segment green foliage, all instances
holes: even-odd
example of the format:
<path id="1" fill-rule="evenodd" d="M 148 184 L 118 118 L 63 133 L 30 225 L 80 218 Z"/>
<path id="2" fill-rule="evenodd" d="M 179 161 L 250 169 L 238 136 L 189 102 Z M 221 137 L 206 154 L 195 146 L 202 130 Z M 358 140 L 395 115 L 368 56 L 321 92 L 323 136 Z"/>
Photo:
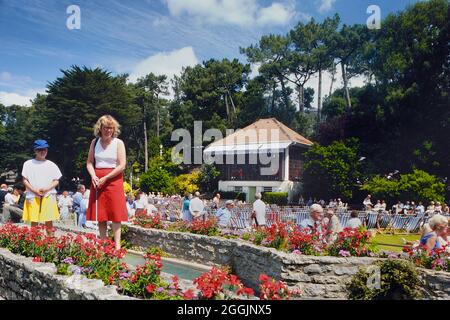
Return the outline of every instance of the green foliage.
<path id="1" fill-rule="evenodd" d="M 197 191 L 199 190 L 199 181 L 201 176 L 201 172 L 199 171 L 195 171 L 189 174 L 181 174 L 174 178 L 174 183 L 173 181 L 175 192 L 176 192 L 181 195 L 183 195 L 187 192 L 192 194 Z"/>
<path id="2" fill-rule="evenodd" d="M 414 199 L 417 201 L 437 201 L 444 202 L 445 198 L 445 184 L 440 181 L 439 178 L 421 170 L 413 170 L 413 172 L 408 174 L 402 174 L 399 179 L 389 179 L 379 176 L 375 176 L 361 187 L 361 189 L 370 193 L 379 198 L 387 199 L 392 201 L 401 200 L 407 200 Z"/>
<path id="3" fill-rule="evenodd" d="M 145 251 L 146 254 L 155 255 L 163 257 L 167 257 L 169 255 L 159 247 L 155 246 L 150 246 L 152 247 L 148 247 Z"/>
<path id="4" fill-rule="evenodd" d="M 245 201 L 246 201 L 246 193 L 241 192 L 225 191 L 219 191 L 215 193 L 220 193 L 222 199 L 238 200 Z"/>
<path id="5" fill-rule="evenodd" d="M 199 181 L 201 191 L 204 192 L 210 192 L 213 190 L 217 190 L 218 180 L 219 182 L 220 171 L 216 168 L 214 164 L 203 164 L 201 168 L 201 173 Z"/>
<path id="6" fill-rule="evenodd" d="M 305 153 L 304 176 L 303 174 L 304 189 L 312 196 L 325 198 L 340 197 L 351 198 L 354 192 L 357 179 L 362 179 L 362 169 L 359 152 L 359 147 L 356 140 L 350 140 L 346 142 L 334 142 L 328 146 L 321 146 L 316 144 L 309 150 Z"/>
<path id="7" fill-rule="evenodd" d="M 422 296 L 421 288 L 423 285 L 419 277 L 418 272 L 414 265 L 407 261 L 390 259 L 378 264 L 381 278 L 380 289 L 370 288 L 367 285 L 368 282 L 372 283 L 369 278 L 373 274 L 373 270 L 369 272 L 364 269 L 359 271 L 354 277 L 348 287 L 349 292 L 350 290 L 349 298 L 355 300 L 401 300 L 420 299 Z"/>
<path id="8" fill-rule="evenodd" d="M 151 192 L 159 192 L 171 194 L 174 193 L 173 179 L 167 170 L 164 169 L 160 161 L 154 159 L 149 165 L 149 170 L 145 173 L 140 176 L 140 189 L 146 193 Z"/>
<path id="9" fill-rule="evenodd" d="M 286 192 L 263 192 L 262 195 L 262 199 L 265 203 L 269 204 L 286 205 L 287 205 L 288 197 L 288 193 Z"/>

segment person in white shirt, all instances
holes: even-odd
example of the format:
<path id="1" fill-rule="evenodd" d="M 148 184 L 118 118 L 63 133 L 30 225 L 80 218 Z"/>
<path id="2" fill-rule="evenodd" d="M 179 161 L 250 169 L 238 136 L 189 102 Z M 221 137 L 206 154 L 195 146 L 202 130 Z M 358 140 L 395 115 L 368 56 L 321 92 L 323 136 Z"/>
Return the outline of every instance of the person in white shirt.
<path id="1" fill-rule="evenodd" d="M 425 211 L 425 209 L 421 201 L 420 201 L 417 207 L 416 208 L 416 214 L 423 214 Z"/>
<path id="2" fill-rule="evenodd" d="M 64 191 L 58 202 L 58 206 L 60 210 L 60 216 L 62 220 L 68 219 L 70 211 L 73 205 L 73 201 L 71 197 L 69 197 L 68 191 Z"/>
<path id="3" fill-rule="evenodd" d="M 363 204 L 365 206 L 365 210 L 371 210 L 369 209 L 373 207 L 373 205 L 371 201 L 371 196 L 370 194 L 364 199 Z"/>
<path id="4" fill-rule="evenodd" d="M 314 230 L 314 229 L 320 232 L 322 231 L 323 208 L 321 205 L 317 204 L 313 204 L 310 208 L 310 217 L 301 221 L 300 225 L 298 226 L 302 229 L 307 229 Z"/>
<path id="5" fill-rule="evenodd" d="M 5 198 L 4 203 L 9 205 L 13 205 L 17 203 L 18 199 L 18 197 L 14 194 L 14 190 L 13 192 L 8 192 L 5 196 Z"/>
<path id="6" fill-rule="evenodd" d="M 56 164 L 46 158 L 49 146 L 46 140 L 36 140 L 33 145 L 35 153 L 35 158 L 27 161 L 24 163 L 22 172 L 23 182 L 27 189 L 23 215 L 23 220 L 31 222 L 31 227 L 36 227 L 40 223 L 44 222 L 46 225 L 47 233 L 50 237 L 54 235 L 53 228 L 53 221 L 59 219 L 59 214 L 56 199 L 56 187 L 59 183 L 59 180 L 62 176 L 61 172 Z"/>
<path id="7" fill-rule="evenodd" d="M 213 197 L 212 203 L 213 201 L 212 207 L 213 205 L 213 209 L 218 209 L 220 205 L 220 195 L 218 192 L 214 198 Z"/>
<path id="8" fill-rule="evenodd" d="M 374 207 L 373 210 L 377 212 L 381 211 L 382 209 L 381 201 L 379 200 L 377 200 L 377 202 Z"/>
<path id="9" fill-rule="evenodd" d="M 334 242 L 337 239 L 338 233 L 342 231 L 342 227 L 338 217 L 335 214 L 335 212 L 333 208 L 328 208 L 326 212 L 326 216 L 324 220 L 324 223 L 327 227 L 327 234 L 326 239 L 328 243 Z"/>
<path id="10" fill-rule="evenodd" d="M 252 215 L 254 219 L 257 226 L 264 227 L 266 224 L 266 204 L 261 200 L 262 196 L 260 192 L 255 195 L 256 200 L 253 204 L 253 210 Z"/>
<path id="11" fill-rule="evenodd" d="M 204 206 L 205 208 L 204 202 L 198 197 L 200 197 L 200 193 L 199 192 L 195 192 L 193 199 L 192 198 L 189 204 L 189 210 L 191 214 L 194 218 L 199 218 L 204 215 Z"/>
<path id="12" fill-rule="evenodd" d="M 346 227 L 356 229 L 354 228 L 359 228 L 362 224 L 362 223 L 358 216 L 358 212 L 354 210 L 351 213 L 351 219 L 348 220 Z"/>

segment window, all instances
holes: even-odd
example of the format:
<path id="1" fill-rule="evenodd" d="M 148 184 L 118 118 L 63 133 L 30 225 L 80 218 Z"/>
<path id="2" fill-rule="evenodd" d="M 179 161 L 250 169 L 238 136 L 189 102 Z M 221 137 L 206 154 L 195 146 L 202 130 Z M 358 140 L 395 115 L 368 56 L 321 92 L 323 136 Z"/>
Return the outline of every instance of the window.
<path id="1" fill-rule="evenodd" d="M 243 192 L 243 187 L 241 186 L 235 186 L 234 189 L 235 192 Z"/>
<path id="2" fill-rule="evenodd" d="M 263 187 L 263 192 L 272 192 L 272 187 Z"/>

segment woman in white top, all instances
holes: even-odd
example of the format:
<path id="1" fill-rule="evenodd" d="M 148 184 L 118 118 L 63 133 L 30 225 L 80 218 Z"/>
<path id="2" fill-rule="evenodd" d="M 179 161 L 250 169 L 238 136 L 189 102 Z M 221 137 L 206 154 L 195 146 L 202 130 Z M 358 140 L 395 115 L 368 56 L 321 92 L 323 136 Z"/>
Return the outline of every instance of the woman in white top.
<path id="1" fill-rule="evenodd" d="M 107 239 L 107 222 L 111 220 L 116 249 L 120 249 L 121 223 L 128 221 L 128 214 L 123 183 L 123 174 L 126 164 L 126 153 L 123 141 L 117 138 L 120 133 L 120 125 L 111 115 L 105 115 L 100 118 L 94 127 L 94 134 L 97 138 L 91 141 L 87 163 L 87 169 L 92 179 L 90 196 L 87 212 L 87 220 L 92 221 L 98 221 L 99 227 L 100 239 Z"/>

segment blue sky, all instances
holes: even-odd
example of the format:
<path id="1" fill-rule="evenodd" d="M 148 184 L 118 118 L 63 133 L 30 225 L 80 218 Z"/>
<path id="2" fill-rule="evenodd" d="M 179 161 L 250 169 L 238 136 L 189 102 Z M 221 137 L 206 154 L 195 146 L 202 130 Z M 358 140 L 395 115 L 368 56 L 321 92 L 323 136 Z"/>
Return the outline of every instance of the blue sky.
<path id="1" fill-rule="evenodd" d="M 237 58 L 246 63 L 245 57 L 239 54 L 239 47 L 245 47 L 257 42 L 262 35 L 270 33 L 284 34 L 299 21 L 306 21 L 313 17 L 319 21 L 338 12 L 344 24 L 365 23 L 369 15 L 366 11 L 369 5 L 379 5 L 382 18 L 390 13 L 399 11 L 418 0 L 213 0 L 135 0 L 131 1 L 107 0 L 27 0 L 0 0 L 0 103 L 7 105 L 14 103 L 25 104 L 39 92 L 44 92 L 47 84 L 61 75 L 60 69 L 66 69 L 73 65 L 104 68 L 115 74 L 128 72 L 132 80 L 149 72 L 170 74 L 178 74 L 183 66 L 191 65 L 212 58 Z M 78 5 L 81 11 L 81 30 L 69 30 L 65 24 L 70 15 L 66 11 L 70 5 Z M 354 85 L 359 83 L 357 78 Z"/>

